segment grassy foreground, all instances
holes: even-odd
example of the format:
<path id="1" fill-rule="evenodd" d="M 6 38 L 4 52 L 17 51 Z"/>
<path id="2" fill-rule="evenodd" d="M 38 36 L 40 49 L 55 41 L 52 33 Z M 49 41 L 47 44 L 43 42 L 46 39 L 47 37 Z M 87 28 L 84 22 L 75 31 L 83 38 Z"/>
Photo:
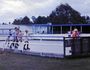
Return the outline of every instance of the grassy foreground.
<path id="1" fill-rule="evenodd" d="M 84 58 L 70 59 L 63 59 L 49 58 L 35 56 L 31 56 L 27 55 L 18 54 L 3 52 L 5 53 L 0 53 L 0 70 L 81 70 L 79 69 L 84 70 L 90 70 L 90 58 Z"/>

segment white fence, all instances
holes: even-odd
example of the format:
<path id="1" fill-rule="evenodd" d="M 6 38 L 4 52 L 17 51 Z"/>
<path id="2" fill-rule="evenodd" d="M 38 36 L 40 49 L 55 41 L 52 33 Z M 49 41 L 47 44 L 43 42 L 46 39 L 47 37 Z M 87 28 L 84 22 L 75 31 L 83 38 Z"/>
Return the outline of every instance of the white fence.
<path id="1" fill-rule="evenodd" d="M 55 36 L 43 35 L 45 36 L 41 35 L 43 36 L 39 35 L 35 36 L 37 35 L 33 35 L 29 36 L 29 46 L 30 50 L 23 50 L 24 45 L 25 43 L 24 42 L 24 38 L 22 42 L 18 42 L 19 46 L 18 45 L 18 49 L 16 49 L 13 47 L 12 49 L 16 51 L 17 50 L 18 51 L 19 50 L 23 52 L 23 53 L 35 55 L 45 56 L 52 57 L 62 57 L 60 58 L 64 57 L 64 46 L 63 37 L 59 36 Z M 6 46 L 9 44 L 7 43 L 6 42 L 7 36 L 0 36 L 0 48 L 6 49 L 10 49 L 10 47 Z M 10 45 L 12 42 L 13 41 L 10 41 Z"/>

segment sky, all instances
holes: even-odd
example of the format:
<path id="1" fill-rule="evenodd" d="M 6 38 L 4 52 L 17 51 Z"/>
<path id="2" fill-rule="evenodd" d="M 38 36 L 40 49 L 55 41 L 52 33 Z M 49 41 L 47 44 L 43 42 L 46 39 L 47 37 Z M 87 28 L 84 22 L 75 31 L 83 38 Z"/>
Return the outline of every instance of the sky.
<path id="1" fill-rule="evenodd" d="M 90 16 L 90 0 L 0 0 L 0 23 L 6 22 L 4 23 L 12 22 L 15 20 L 13 19 L 18 19 L 24 17 L 24 16 L 28 16 L 30 18 L 33 16 L 37 17 L 40 16 L 48 16 L 54 9 L 55 11 L 55 8 L 61 4 L 63 4 L 67 3 L 73 8 L 79 12 L 80 12 L 82 16 L 88 16 L 86 15 Z"/>

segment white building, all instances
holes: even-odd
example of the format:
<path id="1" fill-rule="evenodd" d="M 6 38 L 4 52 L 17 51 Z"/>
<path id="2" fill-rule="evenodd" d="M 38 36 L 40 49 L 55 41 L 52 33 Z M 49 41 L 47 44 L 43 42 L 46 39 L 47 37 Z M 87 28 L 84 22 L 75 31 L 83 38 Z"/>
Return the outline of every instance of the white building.
<path id="1" fill-rule="evenodd" d="M 48 30 L 47 26 L 42 25 L 38 25 L 34 24 L 36 25 L 0 25 L 0 34 L 4 35 L 2 34 L 7 35 L 9 33 L 9 29 L 13 29 L 11 30 L 13 31 L 15 27 L 21 28 L 19 29 L 23 32 L 26 30 L 30 31 L 28 32 L 34 34 L 39 34 L 37 33 L 42 34 L 42 33 L 45 34 L 49 31 Z"/>

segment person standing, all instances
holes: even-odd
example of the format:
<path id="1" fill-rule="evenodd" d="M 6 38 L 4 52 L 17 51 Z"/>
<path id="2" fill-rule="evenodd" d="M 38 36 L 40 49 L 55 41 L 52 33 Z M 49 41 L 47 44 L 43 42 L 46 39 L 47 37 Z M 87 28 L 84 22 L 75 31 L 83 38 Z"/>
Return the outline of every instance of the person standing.
<path id="1" fill-rule="evenodd" d="M 29 35 L 28 30 L 25 30 L 25 32 L 24 37 L 25 35 L 24 40 L 24 45 L 23 49 L 26 50 L 30 50 L 29 45 Z"/>
<path id="2" fill-rule="evenodd" d="M 11 43 L 10 48 L 14 47 L 17 48 L 18 48 L 19 45 L 18 42 L 19 30 L 20 29 L 16 27 L 15 26 L 14 31 L 12 34 L 13 38 L 13 42 Z"/>
<path id="3" fill-rule="evenodd" d="M 70 31 L 68 31 L 68 37 L 71 37 L 72 32 Z"/>
<path id="4" fill-rule="evenodd" d="M 79 37 L 79 32 L 77 28 L 75 28 L 72 33 L 72 37 L 74 38 Z"/>
<path id="5" fill-rule="evenodd" d="M 79 42 L 80 42 L 80 39 L 78 38 L 79 37 L 79 32 L 77 28 L 74 29 L 72 33 L 72 46 L 71 49 L 72 49 L 72 55 L 78 54 L 80 51 L 78 51 L 80 49 Z M 78 52 L 77 52 L 78 51 Z"/>
<path id="6" fill-rule="evenodd" d="M 21 43 L 22 41 L 23 34 L 21 30 L 20 31 L 18 37 L 18 39 Z"/>
<path id="7" fill-rule="evenodd" d="M 8 34 L 9 33 L 5 43 L 7 46 L 8 48 L 10 45 L 12 34 L 12 32 L 10 28 L 9 30 Z"/>

